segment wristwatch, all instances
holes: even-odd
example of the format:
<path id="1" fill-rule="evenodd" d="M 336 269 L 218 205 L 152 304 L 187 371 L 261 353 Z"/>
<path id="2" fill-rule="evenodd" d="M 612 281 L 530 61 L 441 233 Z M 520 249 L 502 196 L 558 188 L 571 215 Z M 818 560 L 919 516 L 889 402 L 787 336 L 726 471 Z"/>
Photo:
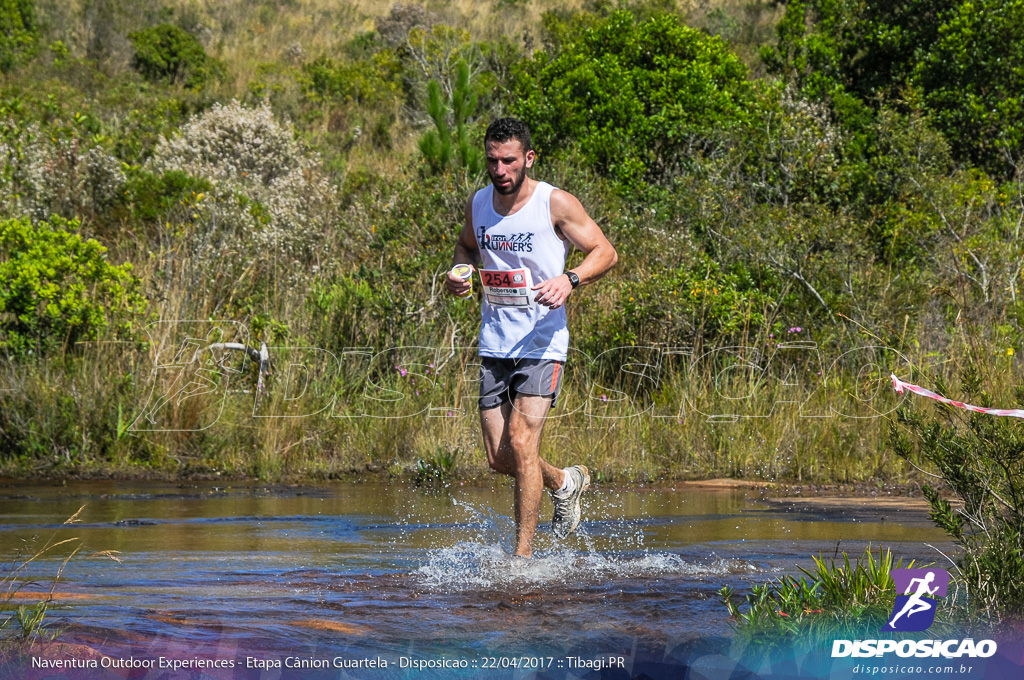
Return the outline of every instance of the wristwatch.
<path id="1" fill-rule="evenodd" d="M 575 289 L 579 286 L 580 280 L 576 273 L 570 270 L 563 273 L 569 278 L 572 288 Z"/>

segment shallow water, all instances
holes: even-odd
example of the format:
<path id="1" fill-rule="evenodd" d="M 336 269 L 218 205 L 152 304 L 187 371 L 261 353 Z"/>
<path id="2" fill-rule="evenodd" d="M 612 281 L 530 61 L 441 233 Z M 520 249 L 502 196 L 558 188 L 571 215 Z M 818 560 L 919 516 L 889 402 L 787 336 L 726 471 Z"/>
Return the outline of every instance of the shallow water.
<path id="1" fill-rule="evenodd" d="M 597 488 L 587 496 L 580 533 L 559 544 L 544 526 L 538 534 L 534 561 L 511 560 L 511 490 L 509 486 L 424 489 L 396 484 L 344 483 L 307 487 L 129 484 L 109 482 L 49 486 L 9 485 L 0 490 L 0 552 L 12 567 L 50 541 L 75 537 L 82 546 L 54 581 L 72 544 L 62 545 L 28 565 L 20 596 L 54 590 L 57 604 L 45 620 L 61 641 L 86 645 L 117 656 L 185 650 L 194 655 L 323 656 L 365 657 L 415 653 L 474 654 L 564 654 L 575 648 L 627 653 L 639 643 L 669 646 L 694 638 L 729 635 L 729 619 L 715 592 L 727 584 L 740 592 L 811 564 L 810 556 L 845 551 L 855 558 L 869 545 L 891 547 L 896 555 L 935 563 L 943 559 L 931 546 L 944 547 L 944 534 L 933 528 L 923 512 L 856 513 L 797 510 L 767 504 L 740 490 Z M 120 563 L 95 552 L 117 550 Z M 61 524 L 84 506 L 74 525 Z"/>

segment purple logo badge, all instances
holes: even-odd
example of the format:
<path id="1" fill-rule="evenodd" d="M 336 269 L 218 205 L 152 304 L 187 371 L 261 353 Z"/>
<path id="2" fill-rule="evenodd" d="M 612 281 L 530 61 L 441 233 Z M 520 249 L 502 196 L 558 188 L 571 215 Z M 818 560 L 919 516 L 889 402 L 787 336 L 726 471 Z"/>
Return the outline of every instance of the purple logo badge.
<path id="1" fill-rule="evenodd" d="M 932 568 L 928 569 L 892 569 L 891 574 L 894 581 L 897 594 L 891 617 L 882 631 L 918 632 L 926 630 L 934 622 L 937 598 L 945 596 L 949 581 L 949 573 L 942 569 Z"/>

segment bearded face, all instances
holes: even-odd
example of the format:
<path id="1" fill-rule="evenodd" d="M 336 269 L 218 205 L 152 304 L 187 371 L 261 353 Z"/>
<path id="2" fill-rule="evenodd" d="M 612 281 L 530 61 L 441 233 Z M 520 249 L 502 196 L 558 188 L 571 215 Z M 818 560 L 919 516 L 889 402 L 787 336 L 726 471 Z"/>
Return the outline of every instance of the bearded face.
<path id="1" fill-rule="evenodd" d="M 526 178 L 528 169 L 532 166 L 534 158 L 534 151 L 524 151 L 521 142 L 515 139 L 504 142 L 489 141 L 485 147 L 487 170 L 495 190 L 500 194 L 505 195 L 515 194 L 519 190 Z"/>

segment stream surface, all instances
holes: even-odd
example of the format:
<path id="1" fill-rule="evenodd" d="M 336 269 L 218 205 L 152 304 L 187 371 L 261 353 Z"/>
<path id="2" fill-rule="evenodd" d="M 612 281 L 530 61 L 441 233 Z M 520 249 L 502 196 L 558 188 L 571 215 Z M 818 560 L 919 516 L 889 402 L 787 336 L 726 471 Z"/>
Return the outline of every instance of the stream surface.
<path id="1" fill-rule="evenodd" d="M 584 498 L 584 521 L 577 535 L 558 543 L 543 522 L 531 561 L 511 560 L 510 486 L 423 488 L 400 484 L 342 483 L 300 487 L 92 482 L 52 486 L 11 483 L 0 488 L 0 548 L 9 572 L 48 543 L 75 538 L 42 554 L 20 572 L 19 599 L 52 591 L 56 599 L 44 622 L 62 643 L 85 646 L 116 657 L 169 655 L 247 660 L 317 659 L 482 658 L 487 657 L 637 654 L 639 649 L 664 649 L 731 635 L 729 618 L 716 593 L 725 585 L 745 594 L 751 587 L 812 566 L 811 556 L 847 552 L 853 560 L 869 546 L 891 548 L 897 557 L 939 564 L 950 546 L 921 509 L 836 510 L 763 503 L 754 491 L 598 486 Z M 321 671 L 323 677 L 351 677 L 335 668 Z M 549 520 L 552 505 L 546 499 L 542 511 Z M 118 551 L 116 562 L 102 551 Z"/>

